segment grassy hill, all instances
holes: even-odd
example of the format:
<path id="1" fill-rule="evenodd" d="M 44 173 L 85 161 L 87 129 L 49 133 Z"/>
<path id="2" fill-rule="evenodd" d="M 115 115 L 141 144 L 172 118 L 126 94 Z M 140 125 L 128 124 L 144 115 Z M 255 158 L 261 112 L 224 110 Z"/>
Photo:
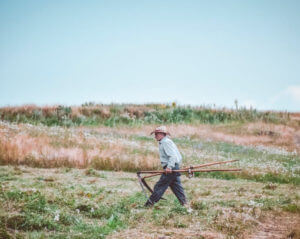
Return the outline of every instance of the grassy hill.
<path id="1" fill-rule="evenodd" d="M 16 107 L 6 107 L 0 108 L 0 119 L 12 122 L 37 124 L 40 123 L 48 126 L 61 125 L 59 126 L 102 125 L 110 126 L 123 125 L 161 124 L 180 123 L 197 123 L 214 124 L 236 122 L 253 122 L 260 121 L 264 122 L 289 124 L 293 123 L 300 127 L 299 114 L 286 112 L 260 111 L 253 109 L 240 108 L 236 105 L 236 109 L 216 108 L 205 106 L 194 107 L 190 106 L 178 106 L 174 103 L 170 104 L 147 104 L 143 105 L 123 104 L 113 104 L 107 105 L 90 103 L 86 103 L 81 106 L 46 106 L 40 107 L 33 105 L 27 105 Z M 294 116 L 299 118 L 297 122 L 293 121 Z"/>
<path id="2" fill-rule="evenodd" d="M 86 104 L 79 107 L 52 106 L 48 107 L 26 106 L 0 108 L 0 210 L 0 238 L 139 238 L 265 238 L 285 238 L 289 235 L 299 236 L 300 214 L 300 156 L 300 120 L 299 113 L 277 112 L 261 112 L 254 110 L 238 109 L 215 109 L 207 107 L 195 107 L 170 105 L 106 105 Z M 222 168 L 243 168 L 241 173 L 213 173 L 199 174 L 192 179 L 182 176 L 185 189 L 194 211 L 189 213 L 179 205 L 175 198 L 169 191 L 166 196 L 167 201 L 161 201 L 152 209 L 144 209 L 145 196 L 141 192 L 135 172 L 141 169 L 156 169 L 160 168 L 157 143 L 149 134 L 159 124 L 167 124 L 172 138 L 182 153 L 184 166 L 223 160 L 240 159 L 231 165 L 223 165 Z M 149 181 L 152 186 L 155 182 L 155 178 Z"/>

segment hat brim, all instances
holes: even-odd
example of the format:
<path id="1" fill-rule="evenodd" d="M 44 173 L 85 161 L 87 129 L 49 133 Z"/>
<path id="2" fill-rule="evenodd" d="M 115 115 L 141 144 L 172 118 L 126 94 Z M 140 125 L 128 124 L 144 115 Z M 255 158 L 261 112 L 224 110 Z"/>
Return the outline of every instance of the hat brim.
<path id="1" fill-rule="evenodd" d="M 167 135 L 172 135 L 168 132 L 160 131 L 155 130 L 153 131 L 152 131 L 150 135 L 154 134 L 155 133 L 163 133 Z"/>

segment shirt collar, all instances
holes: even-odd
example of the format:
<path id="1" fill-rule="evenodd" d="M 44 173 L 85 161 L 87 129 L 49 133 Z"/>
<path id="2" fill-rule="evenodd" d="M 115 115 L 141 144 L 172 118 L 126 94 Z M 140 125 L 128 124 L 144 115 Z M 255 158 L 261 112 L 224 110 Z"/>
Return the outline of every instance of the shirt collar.
<path id="1" fill-rule="evenodd" d="M 164 141 L 166 140 L 167 136 L 166 136 L 160 140 L 159 143 L 160 144 Z"/>

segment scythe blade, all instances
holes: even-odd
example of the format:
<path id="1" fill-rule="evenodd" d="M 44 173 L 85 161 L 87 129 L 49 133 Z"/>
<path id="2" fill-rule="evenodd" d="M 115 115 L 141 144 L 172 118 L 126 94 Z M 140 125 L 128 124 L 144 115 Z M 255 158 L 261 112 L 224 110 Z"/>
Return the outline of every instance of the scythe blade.
<path id="1" fill-rule="evenodd" d="M 138 172 L 137 174 L 138 180 L 144 194 L 147 200 L 148 200 L 148 196 L 144 188 L 144 182 L 145 184 L 144 179 L 143 180 Z"/>
<path id="2" fill-rule="evenodd" d="M 148 189 L 151 194 L 153 193 L 153 191 L 150 186 L 146 183 L 145 179 L 140 176 L 140 173 L 137 173 L 138 179 L 143 192 L 147 199 L 148 200 L 149 198 L 144 187 L 144 186 Z M 163 200 L 167 200 L 166 199 L 162 197 L 161 199 Z"/>

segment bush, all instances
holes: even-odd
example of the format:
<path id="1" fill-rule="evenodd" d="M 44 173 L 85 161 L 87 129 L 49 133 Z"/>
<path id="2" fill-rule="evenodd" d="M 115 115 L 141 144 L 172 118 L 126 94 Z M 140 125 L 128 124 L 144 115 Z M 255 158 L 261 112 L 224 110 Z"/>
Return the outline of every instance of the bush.
<path id="1" fill-rule="evenodd" d="M 235 122 L 245 122 L 260 121 L 276 123 L 285 123 L 290 120 L 289 113 L 268 111 L 264 112 L 253 109 L 239 108 L 235 110 L 213 108 L 206 106 L 196 107 L 186 106 L 166 105 L 162 104 L 134 105 L 115 104 L 107 105 L 98 105 L 94 103 L 88 103 L 76 108 L 76 113 L 73 113 L 72 107 L 64 106 L 60 105 L 56 107 L 43 107 L 31 106 L 9 107 L 0 108 L 0 119 L 12 122 L 38 124 L 40 123 L 49 126 L 59 125 L 67 127 L 81 125 L 100 125 L 102 124 L 113 127 L 117 125 L 153 124 L 186 123 L 202 123 L 213 124 Z"/>

